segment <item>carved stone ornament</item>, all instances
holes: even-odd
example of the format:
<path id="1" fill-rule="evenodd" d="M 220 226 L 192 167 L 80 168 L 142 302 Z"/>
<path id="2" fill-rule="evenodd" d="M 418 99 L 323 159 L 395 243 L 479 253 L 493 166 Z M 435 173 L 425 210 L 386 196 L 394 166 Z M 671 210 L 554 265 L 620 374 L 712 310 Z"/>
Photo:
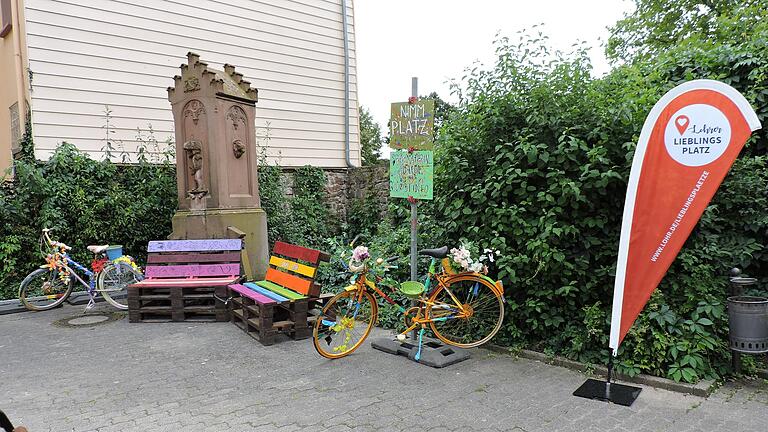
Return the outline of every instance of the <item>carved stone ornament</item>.
<path id="1" fill-rule="evenodd" d="M 200 86 L 199 79 L 196 77 L 191 77 L 184 81 L 184 90 L 185 92 L 189 92 L 193 91 L 200 90 Z"/>
<path id="2" fill-rule="evenodd" d="M 205 195 L 207 192 L 203 183 L 202 169 L 203 167 L 202 144 L 200 141 L 195 140 L 191 140 L 184 143 L 183 148 L 186 153 L 189 160 L 189 168 L 195 182 L 195 186 L 189 191 L 190 195 Z"/>
<path id="3" fill-rule="evenodd" d="M 183 117 L 191 117 L 195 125 L 197 125 L 200 115 L 205 113 L 204 105 L 200 101 L 196 100 L 191 100 L 185 107 L 183 113 Z"/>
<path id="4" fill-rule="evenodd" d="M 236 106 L 232 106 L 228 111 L 226 116 L 227 120 L 231 121 L 235 130 L 237 130 L 239 123 L 247 124 L 247 117 L 245 113 L 242 108 Z"/>
<path id="5" fill-rule="evenodd" d="M 245 145 L 241 140 L 237 139 L 237 140 L 233 141 L 232 146 L 233 144 L 233 152 L 236 159 L 237 159 L 241 158 L 244 153 L 245 153 L 246 149 Z"/>

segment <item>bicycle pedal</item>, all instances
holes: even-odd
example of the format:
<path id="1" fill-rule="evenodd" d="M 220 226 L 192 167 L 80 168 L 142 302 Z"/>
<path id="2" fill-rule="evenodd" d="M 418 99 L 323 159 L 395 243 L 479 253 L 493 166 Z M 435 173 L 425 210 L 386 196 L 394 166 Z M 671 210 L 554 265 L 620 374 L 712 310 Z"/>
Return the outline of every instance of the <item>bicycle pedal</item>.
<path id="1" fill-rule="evenodd" d="M 402 334 L 399 334 L 396 336 L 397 340 L 401 341 L 405 341 L 406 339 L 406 335 Z"/>

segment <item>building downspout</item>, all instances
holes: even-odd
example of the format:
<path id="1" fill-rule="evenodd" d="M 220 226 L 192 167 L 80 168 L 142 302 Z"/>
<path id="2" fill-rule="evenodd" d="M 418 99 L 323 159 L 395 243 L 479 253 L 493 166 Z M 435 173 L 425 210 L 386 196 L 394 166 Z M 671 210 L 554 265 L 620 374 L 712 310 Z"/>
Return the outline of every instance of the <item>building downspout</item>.
<path id="1" fill-rule="evenodd" d="M 350 108 L 350 85 L 349 62 L 349 52 L 347 10 L 346 0 L 341 0 L 342 6 L 343 37 L 344 47 L 344 74 L 345 116 L 345 152 L 346 164 L 348 168 L 355 167 L 351 160 L 350 127 L 350 116 L 349 112 Z"/>
<path id="2" fill-rule="evenodd" d="M 27 106 L 24 94 L 24 71 L 22 57 L 21 37 L 20 33 L 21 29 L 20 19 L 19 4 L 20 0 L 11 0 L 12 13 L 12 18 L 14 53 L 15 66 L 17 71 L 16 81 L 18 116 L 19 114 L 19 124 L 20 128 L 25 128 L 27 123 Z M 17 149 L 20 143 L 12 143 L 12 149 Z M 26 130 L 22 129 L 20 132 L 23 134 Z"/>

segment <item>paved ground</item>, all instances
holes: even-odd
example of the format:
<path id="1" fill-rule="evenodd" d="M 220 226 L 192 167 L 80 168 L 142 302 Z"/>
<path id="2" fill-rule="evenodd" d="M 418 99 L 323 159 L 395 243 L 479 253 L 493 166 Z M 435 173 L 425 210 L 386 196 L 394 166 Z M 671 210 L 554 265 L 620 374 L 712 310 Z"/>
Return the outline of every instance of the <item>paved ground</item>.
<path id="1" fill-rule="evenodd" d="M 646 388 L 631 409 L 570 396 L 586 377 L 570 370 L 475 349 L 471 360 L 440 370 L 429 368 L 373 350 L 368 345 L 346 359 L 328 361 L 316 355 L 309 341 L 286 342 L 265 348 L 229 323 L 209 324 L 130 324 L 124 319 L 89 328 L 64 328 L 51 325 L 57 319 L 81 313 L 83 306 L 67 307 L 54 311 L 0 316 L 0 406 L 17 422 L 30 426 L 30 432 L 55 431 L 191 431 L 396 430 L 464 431 L 481 430 L 518 431 L 698 431 L 765 432 L 768 428 L 768 384 L 758 381 L 727 384 L 708 399 Z"/>

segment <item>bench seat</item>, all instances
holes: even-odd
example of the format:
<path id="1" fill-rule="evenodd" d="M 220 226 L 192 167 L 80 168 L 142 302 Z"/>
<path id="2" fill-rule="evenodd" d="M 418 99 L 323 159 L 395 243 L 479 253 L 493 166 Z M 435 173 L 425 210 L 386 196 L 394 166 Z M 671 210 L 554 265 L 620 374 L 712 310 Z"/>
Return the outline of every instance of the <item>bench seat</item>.
<path id="1" fill-rule="evenodd" d="M 318 266 L 322 262 L 330 260 L 328 254 L 319 251 L 277 241 L 274 246 L 268 269 L 264 280 L 229 285 L 230 311 L 232 322 L 265 345 L 274 344 L 276 334 L 283 333 L 297 340 L 309 337 L 311 333 L 311 324 L 318 313 L 317 309 L 330 296 L 320 296 L 320 287 L 315 281 Z"/>
<path id="2" fill-rule="evenodd" d="M 129 322 L 172 321 L 229 321 L 229 309 L 222 299 L 226 298 L 229 285 L 236 284 L 243 280 L 241 260 L 243 244 L 241 239 L 203 239 L 199 240 L 185 240 L 151 241 L 148 245 L 148 264 L 145 271 L 145 279 L 128 287 Z"/>

